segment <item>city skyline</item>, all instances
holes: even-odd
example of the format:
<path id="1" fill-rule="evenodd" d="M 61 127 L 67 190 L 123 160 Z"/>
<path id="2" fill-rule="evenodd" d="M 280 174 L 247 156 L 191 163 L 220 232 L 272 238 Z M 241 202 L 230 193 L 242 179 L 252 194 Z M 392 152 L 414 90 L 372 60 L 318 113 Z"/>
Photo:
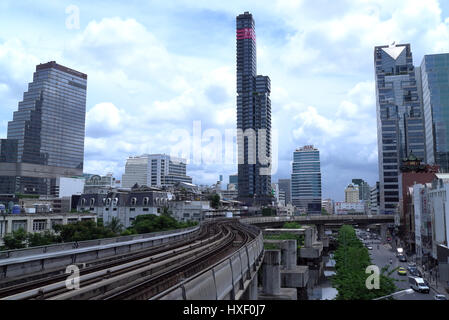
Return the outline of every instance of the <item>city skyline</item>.
<path id="1" fill-rule="evenodd" d="M 5 139 L 7 124 L 30 80 L 35 65 L 53 60 L 89 74 L 84 172 L 104 174 L 111 170 L 118 179 L 123 174 L 126 160 L 131 155 L 169 152 L 160 147 L 174 128 L 181 127 L 191 130 L 193 120 L 201 120 L 205 127 L 232 128 L 235 121 L 235 15 L 248 10 L 256 17 L 259 42 L 258 63 L 260 74 L 269 74 L 272 81 L 272 98 L 273 128 L 279 128 L 281 137 L 278 174 L 272 177 L 273 182 L 290 176 L 292 151 L 302 145 L 313 144 L 320 149 L 323 181 L 323 198 L 342 199 L 342 191 L 351 177 L 361 177 L 373 187 L 378 178 L 374 83 L 372 68 L 372 50 L 374 46 L 395 42 L 411 44 L 416 66 L 425 54 L 449 52 L 447 25 L 444 21 L 448 14 L 446 5 L 442 4 L 440 14 L 437 2 L 412 3 L 417 12 L 410 12 L 405 4 L 394 4 L 380 8 L 373 0 L 368 6 L 349 4 L 344 9 L 328 8 L 334 13 L 324 22 L 317 14 L 316 7 L 278 2 L 273 10 L 250 4 L 197 4 L 159 5 L 152 3 L 137 13 L 113 3 L 106 11 L 96 11 L 87 3 L 80 2 L 80 29 L 67 29 L 65 25 L 67 3 L 40 5 L 50 19 L 28 34 L 18 24 L 19 19 L 0 14 L 3 22 L 17 29 L 14 37 L 0 30 L 0 56 L 9 58 L 2 59 L 0 85 L 1 116 L 0 137 Z M 227 175 L 237 172 L 237 167 L 192 166 L 187 168 L 195 183 L 214 184 L 220 174 Z M 344 30 L 333 28 L 327 37 L 324 29 L 333 27 L 335 22 L 356 20 L 364 17 L 371 29 L 347 24 Z M 14 10 L 15 4 L 4 2 L 2 6 L 16 12 L 29 21 L 42 18 L 30 9 Z M 169 20 L 180 16 L 182 9 L 188 13 L 175 27 L 155 16 L 160 13 Z M 299 11 L 298 20 L 308 15 L 300 24 L 293 18 Z M 108 35 L 113 34 L 114 42 L 109 41 Z"/>

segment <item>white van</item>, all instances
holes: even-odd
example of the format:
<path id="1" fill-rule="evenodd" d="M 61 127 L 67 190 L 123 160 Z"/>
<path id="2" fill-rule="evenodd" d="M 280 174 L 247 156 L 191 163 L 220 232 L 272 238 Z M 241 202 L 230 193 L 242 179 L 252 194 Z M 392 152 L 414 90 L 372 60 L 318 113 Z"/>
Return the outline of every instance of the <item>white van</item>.
<path id="1" fill-rule="evenodd" d="M 409 283 L 411 288 L 416 291 L 425 293 L 429 293 L 430 291 L 430 289 L 424 279 L 419 277 L 409 277 Z"/>

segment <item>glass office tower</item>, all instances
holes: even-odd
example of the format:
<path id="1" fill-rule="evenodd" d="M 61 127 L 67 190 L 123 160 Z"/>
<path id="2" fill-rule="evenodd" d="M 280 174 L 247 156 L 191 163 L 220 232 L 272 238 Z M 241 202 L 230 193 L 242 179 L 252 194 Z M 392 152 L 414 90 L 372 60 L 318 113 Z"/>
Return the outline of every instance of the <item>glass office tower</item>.
<path id="1" fill-rule="evenodd" d="M 441 54 L 425 55 L 421 63 L 422 95 L 425 122 L 427 161 L 430 164 L 439 166 L 441 172 L 449 173 L 449 53 Z"/>
<path id="2" fill-rule="evenodd" d="M 291 186 L 291 192 L 292 204 L 298 208 L 301 213 L 316 214 L 321 214 L 321 195 L 321 182 L 320 159 L 319 150 L 310 145 L 296 150 L 293 155 Z"/>
<path id="3" fill-rule="evenodd" d="M 82 175 L 83 169 L 85 126 L 87 75 L 51 61 L 37 66 L 32 81 L 28 86 L 28 91 L 24 93 L 23 101 L 19 102 L 18 109 L 13 115 L 13 120 L 8 123 L 7 141 L 4 145 L 16 152 L 14 158 L 16 163 L 9 161 L 1 161 L 0 166 L 0 193 L 49 194 L 56 178 L 62 176 L 69 176 Z"/>
<path id="4" fill-rule="evenodd" d="M 409 44 L 396 44 L 386 46 L 376 46 L 374 50 L 374 61 L 376 77 L 376 98 L 379 170 L 380 188 L 380 214 L 393 214 L 397 212 L 399 200 L 399 169 L 402 159 L 407 158 L 411 152 L 425 162 L 426 158 L 424 134 L 424 124 L 422 108 L 418 88 L 420 88 L 420 79 L 419 68 L 414 68 L 411 49 Z"/>
<path id="5" fill-rule="evenodd" d="M 271 185 L 271 174 L 270 170 L 271 160 L 270 142 L 271 136 L 271 102 L 270 97 L 271 85 L 269 77 L 257 75 L 256 64 L 256 46 L 255 23 L 253 17 L 248 11 L 236 17 L 237 65 L 237 128 L 243 135 L 237 139 L 239 153 L 238 176 L 238 185 L 239 199 L 248 204 L 256 202 L 260 204 L 270 203 Z"/>

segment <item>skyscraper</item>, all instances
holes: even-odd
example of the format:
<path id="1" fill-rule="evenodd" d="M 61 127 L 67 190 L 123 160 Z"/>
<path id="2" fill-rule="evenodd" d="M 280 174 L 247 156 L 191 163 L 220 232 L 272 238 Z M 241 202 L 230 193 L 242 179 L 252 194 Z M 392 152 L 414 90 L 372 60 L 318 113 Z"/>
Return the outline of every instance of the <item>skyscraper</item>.
<path id="1" fill-rule="evenodd" d="M 449 53 L 439 54 L 425 55 L 421 64 L 422 93 L 422 98 L 425 122 L 427 159 L 427 163 L 438 165 L 441 172 L 449 172 L 449 73 Z"/>
<path id="2" fill-rule="evenodd" d="M 29 84 L 28 91 L 24 93 L 23 101 L 19 102 L 18 111 L 14 112 L 13 120 L 8 123 L 7 140 L 1 144 L 1 154 L 9 156 L 0 158 L 0 193 L 17 193 L 51 195 L 51 188 L 55 186 L 56 178 L 63 176 L 83 175 L 86 101 L 87 75 L 51 61 L 37 66 L 33 78 L 33 82 Z"/>
<path id="3" fill-rule="evenodd" d="M 293 155 L 291 189 L 292 204 L 299 208 L 301 212 L 306 212 L 309 214 L 321 214 L 321 180 L 320 161 L 319 150 L 310 145 L 296 150 Z"/>
<path id="4" fill-rule="evenodd" d="M 350 184 L 346 187 L 345 192 L 345 202 L 354 203 L 358 203 L 359 201 L 359 191 L 358 187 L 353 185 L 354 184 Z"/>
<path id="5" fill-rule="evenodd" d="M 424 161 L 426 161 L 424 134 L 424 124 L 422 108 L 419 95 L 420 81 L 419 67 L 414 69 L 411 49 L 409 44 L 396 44 L 386 46 L 376 46 L 374 50 L 374 62 L 376 77 L 376 97 L 378 148 L 380 195 L 379 214 L 391 214 L 396 213 L 399 200 L 399 185 L 398 181 L 399 171 L 399 166 L 402 160 L 408 156 L 411 152 Z"/>
<path id="6" fill-rule="evenodd" d="M 359 194 L 359 200 L 363 200 L 366 201 L 370 200 L 370 188 L 369 184 L 362 179 L 352 179 L 352 183 L 357 186 L 358 186 Z"/>
<path id="7" fill-rule="evenodd" d="M 237 140 L 239 153 L 238 176 L 238 185 L 239 199 L 247 203 L 252 203 L 254 199 L 260 204 L 270 203 L 271 185 L 271 153 L 270 148 L 271 140 L 271 104 L 270 97 L 271 86 L 269 77 L 257 75 L 256 64 L 256 45 L 255 22 L 249 11 L 236 17 L 237 59 L 237 126 L 238 136 Z"/>
<path id="8" fill-rule="evenodd" d="M 285 202 L 286 206 L 289 202 L 291 205 L 291 179 L 280 179 L 278 180 L 279 190 L 284 192 L 285 194 Z"/>

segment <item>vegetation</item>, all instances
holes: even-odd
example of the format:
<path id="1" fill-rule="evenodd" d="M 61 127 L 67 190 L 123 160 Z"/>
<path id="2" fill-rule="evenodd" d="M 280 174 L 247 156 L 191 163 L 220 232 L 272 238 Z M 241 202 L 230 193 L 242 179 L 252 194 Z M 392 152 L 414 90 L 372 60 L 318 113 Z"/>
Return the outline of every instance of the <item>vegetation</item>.
<path id="1" fill-rule="evenodd" d="M 338 291 L 337 300 L 369 300 L 390 294 L 396 291 L 395 280 L 388 276 L 392 273 L 386 274 L 387 268 L 382 268 L 380 276 L 379 289 L 368 289 L 366 286 L 366 280 L 370 274 L 365 272 L 367 267 L 372 264 L 367 248 L 362 243 L 357 237 L 352 226 L 345 225 L 340 228 L 338 236 L 338 247 L 334 256 L 336 263 L 336 274 L 332 280 L 333 285 Z"/>
<path id="2" fill-rule="evenodd" d="M 197 224 L 197 222 L 190 221 L 186 222 L 179 222 L 172 217 L 165 215 L 158 216 L 151 214 L 146 215 L 140 215 L 133 221 L 132 226 L 128 228 L 129 232 L 136 233 L 148 233 L 176 229 L 185 228 L 193 226 Z"/>
<path id="3" fill-rule="evenodd" d="M 220 197 L 219 195 L 215 193 L 215 194 L 209 196 L 208 199 L 210 202 L 211 207 L 215 209 L 218 209 L 220 205 Z"/>
<path id="4" fill-rule="evenodd" d="M 326 209 L 322 207 L 321 212 L 322 215 L 329 215 L 329 211 L 328 213 Z"/>
<path id="5" fill-rule="evenodd" d="M 276 214 L 276 209 L 271 209 L 273 208 L 264 207 L 266 208 L 262 208 L 261 212 L 262 216 L 275 216 Z"/>
<path id="6" fill-rule="evenodd" d="M 303 227 L 298 223 L 296 222 L 286 222 L 285 224 L 284 222 L 283 228 L 288 229 L 299 229 Z"/>
<path id="7" fill-rule="evenodd" d="M 55 243 L 82 241 L 143 233 L 147 233 L 154 232 L 185 228 L 197 225 L 197 222 L 187 221 L 189 222 L 179 222 L 173 218 L 168 208 L 159 216 L 151 214 L 137 216 L 130 228 L 123 230 L 123 226 L 118 219 L 114 217 L 110 222 L 103 226 L 103 219 L 98 219 L 96 224 L 93 220 L 80 221 L 64 225 L 57 225 L 53 226 L 54 232 L 48 231 L 41 233 L 28 233 L 21 229 L 8 234 L 4 238 L 4 245 L 0 250 L 10 250 L 30 247 L 47 245 Z"/>
<path id="8" fill-rule="evenodd" d="M 296 240 L 297 242 L 297 248 L 300 249 L 304 244 L 304 236 L 290 233 L 279 233 L 281 234 L 273 235 L 264 235 L 264 239 L 269 240 Z"/>

